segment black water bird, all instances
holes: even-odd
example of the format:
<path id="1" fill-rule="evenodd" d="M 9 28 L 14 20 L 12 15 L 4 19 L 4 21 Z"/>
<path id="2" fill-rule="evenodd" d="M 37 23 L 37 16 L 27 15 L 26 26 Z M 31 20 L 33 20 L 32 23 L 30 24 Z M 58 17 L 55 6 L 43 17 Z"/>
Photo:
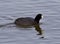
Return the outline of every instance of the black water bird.
<path id="1" fill-rule="evenodd" d="M 27 28 L 32 26 L 36 28 L 34 29 L 38 32 L 39 32 L 40 35 L 42 35 L 42 31 L 39 25 L 39 22 L 42 18 L 42 14 L 36 14 L 38 15 L 34 18 L 28 17 L 23 18 L 25 17 L 18 18 L 15 20 L 15 24 L 21 27 L 26 27 Z"/>

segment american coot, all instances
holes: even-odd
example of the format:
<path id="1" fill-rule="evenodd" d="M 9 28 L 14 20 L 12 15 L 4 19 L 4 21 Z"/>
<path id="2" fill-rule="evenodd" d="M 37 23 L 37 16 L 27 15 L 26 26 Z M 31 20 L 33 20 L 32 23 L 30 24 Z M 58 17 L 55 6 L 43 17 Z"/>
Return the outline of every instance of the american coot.
<path id="1" fill-rule="evenodd" d="M 42 17 L 42 14 L 36 14 L 38 15 L 34 18 L 28 17 L 22 18 L 18 18 L 15 20 L 15 24 L 21 27 L 31 27 L 32 26 L 36 28 L 34 29 L 38 32 L 39 32 L 40 35 L 42 35 L 42 31 L 39 25 L 39 21 Z"/>

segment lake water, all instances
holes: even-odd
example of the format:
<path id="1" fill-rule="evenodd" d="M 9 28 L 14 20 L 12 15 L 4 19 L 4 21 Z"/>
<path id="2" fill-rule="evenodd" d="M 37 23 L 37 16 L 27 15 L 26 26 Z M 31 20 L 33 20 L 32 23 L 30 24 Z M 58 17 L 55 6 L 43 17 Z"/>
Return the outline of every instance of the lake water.
<path id="1" fill-rule="evenodd" d="M 0 44 L 60 44 L 60 0 L 0 0 Z M 23 17 L 33 17 L 33 18 L 39 13 L 43 14 L 44 18 L 40 20 L 42 21 L 41 22 L 42 24 L 40 26 L 42 29 L 44 33 L 43 33 L 45 38 L 41 39 L 43 38 L 40 38 L 40 36 L 36 35 L 38 33 L 33 29 L 35 28 L 19 28 L 17 27 L 13 24 L 7 25 L 5 26 L 5 24 L 11 23 L 15 21 L 16 18 Z M 4 26 L 2 26 L 3 24 Z"/>

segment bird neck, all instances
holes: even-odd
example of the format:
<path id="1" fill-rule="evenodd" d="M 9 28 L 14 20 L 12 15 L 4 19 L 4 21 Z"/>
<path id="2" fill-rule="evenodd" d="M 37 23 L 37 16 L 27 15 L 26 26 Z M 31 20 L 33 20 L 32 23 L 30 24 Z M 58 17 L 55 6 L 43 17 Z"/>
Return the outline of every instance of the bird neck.
<path id="1" fill-rule="evenodd" d="M 37 17 L 33 20 L 39 24 L 39 22 L 40 18 Z"/>

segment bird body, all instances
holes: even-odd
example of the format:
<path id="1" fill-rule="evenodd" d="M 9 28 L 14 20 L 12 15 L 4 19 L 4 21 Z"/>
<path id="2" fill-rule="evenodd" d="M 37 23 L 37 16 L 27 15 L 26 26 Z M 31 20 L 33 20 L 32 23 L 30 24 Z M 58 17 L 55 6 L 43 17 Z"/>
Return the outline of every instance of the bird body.
<path id="1" fill-rule="evenodd" d="M 27 27 L 28 28 L 34 26 L 34 19 L 29 17 L 25 17 L 27 18 L 20 18 L 16 19 L 16 20 L 15 24 L 21 27 Z"/>

